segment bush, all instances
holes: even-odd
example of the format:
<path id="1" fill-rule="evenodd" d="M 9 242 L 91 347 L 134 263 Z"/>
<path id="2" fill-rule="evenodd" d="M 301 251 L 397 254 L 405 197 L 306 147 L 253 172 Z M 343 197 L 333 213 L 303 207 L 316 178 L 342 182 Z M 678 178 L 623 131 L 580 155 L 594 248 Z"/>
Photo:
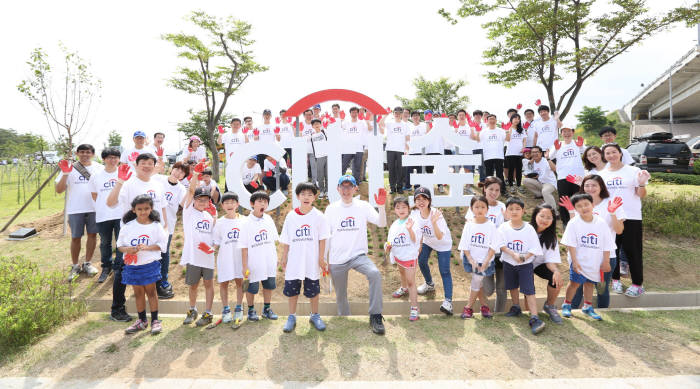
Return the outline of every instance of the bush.
<path id="1" fill-rule="evenodd" d="M 700 214 L 700 198 L 692 195 L 675 197 L 671 199 L 660 196 L 655 194 L 651 194 L 644 198 L 642 208 L 644 231 L 651 231 L 666 235 L 671 235 L 695 238 L 700 236 L 700 220 L 697 215 Z"/>
<path id="2" fill-rule="evenodd" d="M 697 164 L 696 162 L 693 166 L 693 173 L 696 175 L 700 175 L 700 162 L 699 160 Z"/>
<path id="3" fill-rule="evenodd" d="M 683 185 L 700 185 L 700 175 L 687 174 L 671 173 L 651 172 L 651 182 L 662 182 Z"/>
<path id="4" fill-rule="evenodd" d="M 86 305 L 84 301 L 71 300 L 71 285 L 65 282 L 65 276 L 56 271 L 50 272 L 40 271 L 37 265 L 21 257 L 16 257 L 0 257 L 0 350 L 13 350 L 32 343 L 42 335 L 69 320 L 74 319 L 86 313 Z"/>

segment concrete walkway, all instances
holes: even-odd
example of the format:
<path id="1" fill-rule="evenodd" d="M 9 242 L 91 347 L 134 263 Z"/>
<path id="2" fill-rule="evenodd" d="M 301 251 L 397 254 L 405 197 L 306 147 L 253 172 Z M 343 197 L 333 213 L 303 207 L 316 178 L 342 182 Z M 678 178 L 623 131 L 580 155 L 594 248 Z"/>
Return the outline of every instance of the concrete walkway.
<path id="1" fill-rule="evenodd" d="M 125 387 L 136 388 L 151 388 L 158 389 L 176 387 L 180 389 L 199 389 L 203 388 L 212 389 L 236 387 L 236 389 L 249 388 L 283 388 L 287 389 L 316 387 L 323 388 L 363 388 L 367 387 L 393 389 L 400 387 L 417 387 L 429 389 L 459 388 L 502 389 L 500 388 L 536 389 L 547 387 L 609 389 L 625 389 L 700 388 L 700 376 L 685 376 L 614 378 L 552 379 L 514 380 L 426 381 L 334 381 L 312 382 L 280 382 L 244 380 L 202 379 L 174 379 L 168 378 L 154 379 L 111 378 L 100 380 L 83 380 L 57 381 L 51 378 L 34 378 L 30 377 L 0 378 L 0 388 L 10 389 L 71 388 L 80 389 L 88 387 L 93 388 L 121 388 Z"/>

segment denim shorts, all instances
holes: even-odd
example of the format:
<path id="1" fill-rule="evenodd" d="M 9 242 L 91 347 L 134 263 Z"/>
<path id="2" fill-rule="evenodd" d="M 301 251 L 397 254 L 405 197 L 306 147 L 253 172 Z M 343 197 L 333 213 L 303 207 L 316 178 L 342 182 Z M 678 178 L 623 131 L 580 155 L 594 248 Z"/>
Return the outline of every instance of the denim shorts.
<path id="1" fill-rule="evenodd" d="M 88 234 L 94 234 L 98 233 L 98 230 L 96 220 L 96 212 L 88 212 L 84 213 L 68 214 L 68 223 L 70 227 L 71 231 L 71 238 L 81 238 L 84 234 L 86 230 Z"/>
<path id="2" fill-rule="evenodd" d="M 569 272 L 570 277 L 570 281 L 573 282 L 580 284 L 588 283 L 597 284 L 597 283 L 589 279 L 583 275 L 578 273 L 574 272 L 573 268 L 570 268 Z"/>
<path id="3" fill-rule="evenodd" d="M 525 264 L 515 266 L 510 264 L 511 263 L 503 262 L 504 270 L 505 290 L 519 289 L 521 294 L 528 295 L 535 295 L 534 272 L 532 262 Z"/>
<path id="4" fill-rule="evenodd" d="M 490 276 L 494 274 L 495 272 L 495 261 L 493 260 L 490 261 L 489 265 L 485 271 L 480 273 L 481 272 L 475 272 L 471 265 L 471 264 L 464 254 L 462 254 L 462 258 L 464 270 L 469 273 L 472 273 L 483 276 Z"/>
<path id="5" fill-rule="evenodd" d="M 253 282 L 250 282 L 247 289 L 247 292 L 253 294 L 257 294 L 259 290 L 259 285 L 262 283 L 263 289 L 270 290 L 274 290 L 276 287 L 276 281 L 275 277 L 269 277 L 265 280 Z"/>
<path id="6" fill-rule="evenodd" d="M 303 282 L 304 292 L 304 296 L 308 298 L 312 298 L 320 294 L 320 280 L 312 280 L 306 277 Z M 302 284 L 302 280 L 294 279 L 296 280 L 285 280 L 283 294 L 288 297 L 299 296 Z"/>

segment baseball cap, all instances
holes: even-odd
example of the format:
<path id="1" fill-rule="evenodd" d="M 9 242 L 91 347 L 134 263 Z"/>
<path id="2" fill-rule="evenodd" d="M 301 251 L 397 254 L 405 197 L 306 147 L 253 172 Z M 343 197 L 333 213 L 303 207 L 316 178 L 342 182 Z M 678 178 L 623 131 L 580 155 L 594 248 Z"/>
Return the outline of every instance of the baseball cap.
<path id="1" fill-rule="evenodd" d="M 257 162 L 257 155 L 253 155 L 248 158 L 249 159 L 256 160 Z"/>
<path id="2" fill-rule="evenodd" d="M 195 190 L 193 198 L 202 197 L 210 197 L 211 199 L 211 194 L 209 189 L 205 187 L 199 187 Z"/>
<path id="3" fill-rule="evenodd" d="M 144 137 L 145 139 L 146 135 L 145 132 L 141 131 L 142 130 L 137 130 L 136 132 L 135 130 L 133 137 Z"/>
<path id="4" fill-rule="evenodd" d="M 270 109 L 264 109 L 263 111 L 263 115 L 267 114 L 271 115 L 272 114 Z"/>
<path id="5" fill-rule="evenodd" d="M 338 186 L 342 185 L 345 182 L 349 182 L 353 184 L 353 186 L 357 186 L 357 184 L 355 178 L 351 175 L 347 174 L 342 176 L 341 177 L 338 182 Z"/>
<path id="6" fill-rule="evenodd" d="M 424 196 L 428 199 L 430 200 L 431 198 L 431 194 L 428 188 L 424 187 L 418 187 L 414 192 L 414 200 L 420 195 Z"/>
<path id="7" fill-rule="evenodd" d="M 189 139 L 191 140 L 189 141 L 195 140 L 199 141 L 201 144 L 201 139 L 196 135 L 191 136 Z"/>
<path id="8" fill-rule="evenodd" d="M 313 109 L 319 109 L 320 111 L 321 107 L 320 104 L 315 104 L 313 107 Z"/>

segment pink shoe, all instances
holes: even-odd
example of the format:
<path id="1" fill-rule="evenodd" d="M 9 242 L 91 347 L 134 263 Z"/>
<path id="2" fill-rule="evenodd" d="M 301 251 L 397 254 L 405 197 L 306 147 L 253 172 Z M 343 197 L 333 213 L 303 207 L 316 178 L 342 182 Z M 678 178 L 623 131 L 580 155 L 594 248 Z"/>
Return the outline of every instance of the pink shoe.
<path id="1" fill-rule="evenodd" d="M 162 322 L 159 320 L 153 320 L 151 324 L 151 334 L 154 335 L 161 333 L 162 329 Z"/>
<path id="2" fill-rule="evenodd" d="M 473 309 L 469 307 L 465 306 L 461 315 L 461 318 L 464 319 L 473 318 Z"/>
<path id="3" fill-rule="evenodd" d="M 148 323 L 149 322 L 138 319 L 132 325 L 125 330 L 126 335 L 127 334 L 131 334 L 144 330 L 148 327 Z"/>
<path id="4" fill-rule="evenodd" d="M 489 307 L 485 305 L 482 305 L 480 310 L 481 312 L 482 317 L 487 318 L 492 318 L 493 316 L 492 312 L 491 312 Z"/>

